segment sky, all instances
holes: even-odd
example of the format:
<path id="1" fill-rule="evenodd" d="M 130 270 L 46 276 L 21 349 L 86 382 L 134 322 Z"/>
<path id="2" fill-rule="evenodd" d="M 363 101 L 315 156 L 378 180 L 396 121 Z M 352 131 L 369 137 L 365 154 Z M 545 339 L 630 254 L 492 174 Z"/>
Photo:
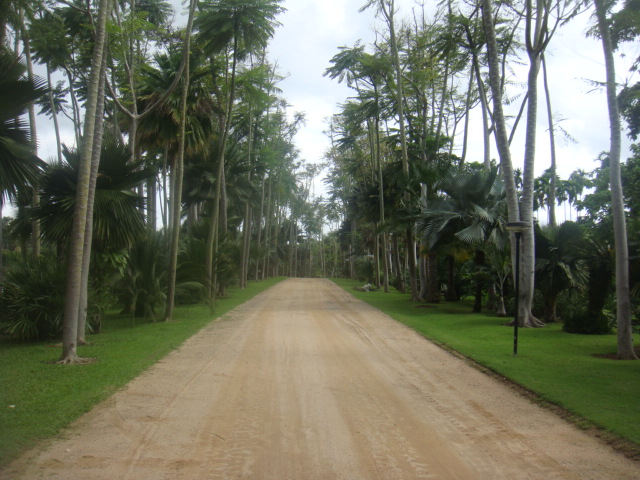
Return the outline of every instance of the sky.
<path id="1" fill-rule="evenodd" d="M 280 74 L 286 77 L 279 85 L 283 96 L 290 105 L 290 113 L 304 112 L 307 121 L 294 138 L 302 159 L 310 163 L 322 162 L 329 147 L 329 138 L 325 135 L 330 117 L 340 111 L 339 104 L 344 103 L 354 92 L 347 87 L 322 75 L 341 46 L 353 47 L 358 40 L 369 46 L 375 38 L 374 28 L 383 29 L 382 21 L 375 19 L 374 8 L 358 13 L 365 0 L 285 0 L 282 5 L 288 10 L 277 18 L 281 24 L 277 29 L 269 48 L 269 57 L 278 67 Z M 576 142 L 557 139 L 558 173 L 564 179 L 577 169 L 592 170 L 598 166 L 594 159 L 609 148 L 608 114 L 604 90 L 593 91 L 592 81 L 603 81 L 605 77 L 602 49 L 599 42 L 585 37 L 590 14 L 583 14 L 558 32 L 551 42 L 547 54 L 553 112 L 557 119 L 563 119 L 560 124 Z M 536 175 L 541 174 L 550 164 L 550 158 L 544 93 L 541 86 L 539 92 L 539 120 L 536 162 Z M 51 122 L 39 121 L 39 155 L 48 160 L 55 156 L 55 139 Z M 482 161 L 482 128 L 480 113 L 475 112 L 471 129 L 469 161 Z M 629 68 L 633 59 L 640 55 L 640 44 L 627 47 L 627 58 L 618 59 L 617 70 L 618 81 L 623 84 L 629 77 Z M 521 121 L 512 146 L 512 157 L 515 168 L 523 166 L 525 121 Z M 408 18 L 415 4 L 415 0 L 396 0 L 398 19 Z M 73 139 L 69 122 L 62 121 L 63 141 L 71 145 Z M 510 80 L 517 82 L 526 82 L 527 66 L 525 62 Z M 315 195 L 323 194 L 321 181 L 317 181 Z M 185 12 L 179 0 L 173 0 L 178 12 Z M 507 112 L 517 113 L 518 104 L 506 107 Z M 178 13 L 176 21 L 184 23 L 184 13 Z M 626 147 L 622 154 L 625 160 L 629 143 L 624 136 Z M 492 156 L 497 159 L 497 148 L 492 144 Z"/>
<path id="2" fill-rule="evenodd" d="M 375 38 L 374 27 L 383 28 L 382 22 L 374 18 L 375 9 L 358 13 L 365 0 L 288 0 L 284 4 L 288 11 L 279 17 L 281 24 L 270 46 L 270 57 L 279 67 L 281 73 L 288 77 L 279 85 L 292 110 L 305 112 L 307 123 L 295 139 L 303 159 L 313 163 L 321 161 L 330 141 L 323 132 L 327 130 L 327 118 L 339 111 L 339 107 L 353 92 L 343 85 L 322 75 L 340 46 L 353 47 L 358 40 L 370 45 Z M 577 169 L 592 170 L 599 165 L 593 160 L 609 147 L 608 112 L 604 90 L 593 91 L 591 80 L 604 81 L 605 75 L 602 47 L 597 40 L 584 38 L 589 22 L 589 14 L 584 14 L 557 32 L 546 53 L 551 87 L 552 110 L 557 119 L 562 118 L 561 127 L 575 139 L 575 143 L 557 139 L 558 174 L 564 179 Z M 536 171 L 538 175 L 551 165 L 542 79 L 540 74 L 538 137 L 536 163 Z M 476 112 L 472 127 L 470 160 L 482 161 L 482 128 L 480 113 Z M 524 120 L 512 145 L 512 159 L 515 167 L 522 166 L 524 157 Z M 639 53 L 637 45 L 630 49 L 626 59 L 619 60 L 617 68 L 619 82 L 625 82 L 633 58 L 637 58 Z M 396 0 L 398 19 L 410 17 L 415 0 Z M 517 82 L 526 82 L 528 66 L 524 64 L 510 80 Z M 519 107 L 518 103 L 505 108 L 515 114 Z M 497 157 L 497 148 L 492 144 L 492 156 Z M 628 152 L 628 140 L 623 156 Z"/>

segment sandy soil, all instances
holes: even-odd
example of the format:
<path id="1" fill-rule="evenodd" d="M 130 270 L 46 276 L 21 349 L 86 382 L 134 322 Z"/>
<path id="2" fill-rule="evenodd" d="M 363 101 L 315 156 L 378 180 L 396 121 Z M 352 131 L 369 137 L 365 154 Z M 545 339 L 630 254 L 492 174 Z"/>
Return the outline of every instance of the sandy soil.
<path id="1" fill-rule="evenodd" d="M 640 479 L 640 468 L 592 438 L 456 358 L 325 280 L 291 280 L 281 283 L 212 324 L 172 354 L 72 425 L 61 438 L 20 458 L 0 474 L 3 479 L 60 479 L 67 480 L 254 479 L 258 480 L 373 479 Z"/>

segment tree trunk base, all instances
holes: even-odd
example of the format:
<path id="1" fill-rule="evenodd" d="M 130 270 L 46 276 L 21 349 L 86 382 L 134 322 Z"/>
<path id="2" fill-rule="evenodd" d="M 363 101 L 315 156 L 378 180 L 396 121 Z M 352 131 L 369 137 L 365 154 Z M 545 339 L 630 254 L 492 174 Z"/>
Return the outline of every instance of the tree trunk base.
<path id="1" fill-rule="evenodd" d="M 96 358 L 83 357 L 74 356 L 76 357 L 66 357 L 59 360 L 55 363 L 59 365 L 87 365 L 95 363 Z"/>
<path id="2" fill-rule="evenodd" d="M 639 360 L 639 358 L 637 355 L 633 354 L 632 354 L 628 356 L 624 355 L 618 355 L 617 358 L 619 360 L 625 361 L 630 360 Z"/>
<path id="3" fill-rule="evenodd" d="M 622 351 L 618 350 L 616 357 L 619 360 L 624 360 L 622 361 L 631 360 L 639 360 L 639 358 L 638 354 L 640 353 L 640 348 L 638 347 L 634 347 L 636 348 L 633 348 L 629 351 Z"/>
<path id="4" fill-rule="evenodd" d="M 546 326 L 546 323 L 532 315 L 529 315 L 519 326 L 523 328 L 542 328 Z M 512 319 L 511 321 L 505 324 L 505 326 L 509 326 L 514 327 L 514 320 Z"/>

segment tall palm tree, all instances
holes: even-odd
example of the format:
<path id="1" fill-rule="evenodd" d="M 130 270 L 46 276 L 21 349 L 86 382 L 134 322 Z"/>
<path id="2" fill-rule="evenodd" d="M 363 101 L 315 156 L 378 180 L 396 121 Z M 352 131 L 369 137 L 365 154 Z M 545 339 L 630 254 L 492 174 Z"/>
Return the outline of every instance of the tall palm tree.
<path id="1" fill-rule="evenodd" d="M 632 315 L 629 286 L 629 258 L 622 186 L 620 161 L 621 145 L 621 137 L 620 116 L 616 88 L 615 63 L 613 54 L 615 46 L 612 41 L 608 16 L 609 3 L 602 0 L 595 0 L 595 7 L 598 29 L 602 42 L 605 60 L 607 100 L 608 104 L 611 142 L 609 155 L 610 159 L 610 179 L 616 259 L 616 297 L 618 330 L 617 353 L 619 359 L 638 359 L 633 347 L 632 326 L 631 319 Z"/>
<path id="2" fill-rule="evenodd" d="M 171 238 L 169 264 L 167 301 L 164 316 L 165 321 L 171 321 L 175 300 L 176 279 L 177 275 L 180 231 L 180 221 L 182 209 L 182 195 L 186 138 L 187 115 L 186 115 L 190 78 L 190 60 L 192 29 L 195 12 L 196 0 L 191 0 L 188 19 L 183 46 L 182 59 L 183 73 L 175 78 L 183 77 L 180 102 L 180 115 L 178 142 L 178 152 L 175 163 L 171 207 Z"/>
<path id="3" fill-rule="evenodd" d="M 104 95 L 104 72 L 106 44 L 106 24 L 112 0 L 100 0 L 98 14 L 95 24 L 95 39 L 92 58 L 90 78 L 87 90 L 88 94 L 84 126 L 83 145 L 77 185 L 77 199 L 75 205 L 71 240 L 70 244 L 63 330 L 63 342 L 60 363 L 76 363 L 82 361 L 77 354 L 77 338 L 82 292 L 82 282 L 84 247 L 90 199 L 92 160 L 95 160 L 94 150 L 97 145 L 99 151 L 102 130 L 96 128 L 96 124 L 101 125 L 98 116 L 102 117 L 103 112 L 98 105 L 103 105 Z"/>
<path id="4" fill-rule="evenodd" d="M 363 47 L 356 45 L 353 49 L 341 48 L 341 52 L 333 57 L 331 61 L 333 66 L 327 69 L 324 74 L 333 79 L 337 78 L 341 81 L 346 80 L 349 85 L 355 87 L 359 95 L 361 115 L 366 116 L 366 121 L 370 128 L 367 129 L 372 152 L 371 156 L 374 161 L 377 174 L 379 211 L 378 228 L 383 228 L 385 221 L 383 166 L 382 145 L 380 131 L 380 126 L 382 113 L 381 102 L 381 90 L 385 80 L 390 77 L 391 66 L 385 57 L 365 53 Z M 389 275 L 387 235 L 384 231 L 382 235 L 383 269 L 383 283 L 384 291 L 388 293 Z M 376 263 L 379 263 L 378 249 L 376 249 Z M 380 270 L 376 268 L 376 273 Z"/>
<path id="5" fill-rule="evenodd" d="M 381 14 L 387 24 L 389 36 L 390 53 L 395 72 L 395 85 L 394 94 L 400 138 L 402 170 L 407 182 L 409 178 L 409 158 L 407 140 L 403 85 L 404 81 L 404 76 L 400 58 L 400 52 L 395 19 L 396 12 L 395 0 L 368 0 L 360 11 L 367 9 L 374 6 L 378 14 Z M 405 232 L 408 254 L 408 259 L 412 301 L 418 300 L 419 295 L 417 281 L 417 274 L 415 248 L 415 240 L 412 225 L 408 225 Z M 411 203 L 410 193 L 405 191 L 405 203 Z"/>
<path id="6" fill-rule="evenodd" d="M 212 212 L 213 215 L 207 242 L 207 278 L 210 297 L 214 295 L 213 253 L 219 238 L 219 226 L 221 199 L 223 193 L 225 173 L 225 153 L 231 125 L 236 92 L 237 63 L 253 52 L 265 50 L 269 40 L 273 35 L 277 24 L 275 17 L 284 10 L 279 6 L 280 0 L 210 0 L 203 5 L 200 15 L 194 25 L 199 31 L 199 44 L 208 55 L 214 56 L 226 49 L 230 50 L 231 65 L 226 88 L 226 103 L 219 99 L 219 103 L 222 108 L 219 117 L 219 134 L 218 167 L 217 180 Z"/>

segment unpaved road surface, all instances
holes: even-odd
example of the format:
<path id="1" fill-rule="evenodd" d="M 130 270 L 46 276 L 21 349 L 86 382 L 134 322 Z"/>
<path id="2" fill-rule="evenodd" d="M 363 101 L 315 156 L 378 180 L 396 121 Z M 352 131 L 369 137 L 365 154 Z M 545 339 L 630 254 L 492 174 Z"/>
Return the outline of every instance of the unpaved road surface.
<path id="1" fill-rule="evenodd" d="M 71 426 L 63 437 L 17 460 L 0 474 L 2 479 L 125 480 L 194 479 L 316 480 L 507 479 L 640 479 L 638 466 L 502 385 L 326 281 L 293 279 L 280 283 L 203 330 L 180 348 Z"/>

